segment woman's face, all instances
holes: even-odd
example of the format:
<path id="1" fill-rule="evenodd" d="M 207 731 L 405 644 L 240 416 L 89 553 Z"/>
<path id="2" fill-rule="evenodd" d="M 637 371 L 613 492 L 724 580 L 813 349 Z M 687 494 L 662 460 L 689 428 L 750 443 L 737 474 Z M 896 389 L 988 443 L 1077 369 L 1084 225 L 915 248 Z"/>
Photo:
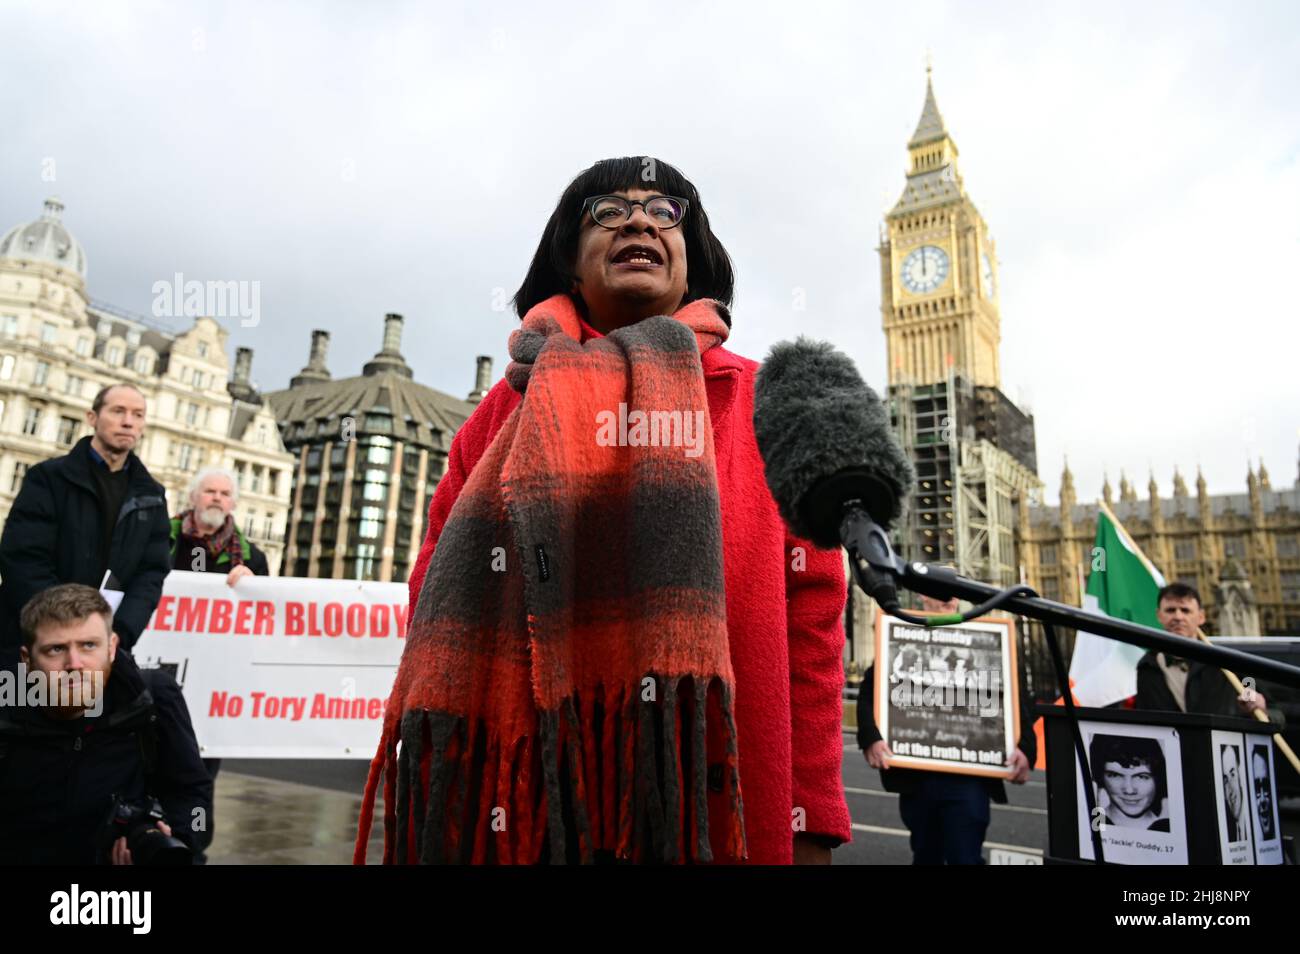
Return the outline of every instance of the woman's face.
<path id="1" fill-rule="evenodd" d="M 1131 818 L 1139 818 L 1150 809 L 1154 800 L 1156 785 L 1154 776 L 1149 766 L 1142 763 L 1133 766 L 1125 767 L 1116 762 L 1107 762 L 1104 767 L 1104 785 L 1113 805 L 1125 815 Z"/>
<path id="2" fill-rule="evenodd" d="M 575 266 L 577 283 L 575 290 L 587 304 L 591 324 L 603 333 L 654 315 L 671 315 L 678 310 L 687 290 L 687 263 L 683 224 L 666 230 L 648 216 L 642 206 L 635 205 L 630 216 L 619 228 L 609 229 L 596 224 L 589 212 L 584 211 L 579 235 Z M 662 192 L 631 189 L 612 193 L 633 200 L 645 200 Z M 648 261 L 629 261 L 638 247 Z"/>

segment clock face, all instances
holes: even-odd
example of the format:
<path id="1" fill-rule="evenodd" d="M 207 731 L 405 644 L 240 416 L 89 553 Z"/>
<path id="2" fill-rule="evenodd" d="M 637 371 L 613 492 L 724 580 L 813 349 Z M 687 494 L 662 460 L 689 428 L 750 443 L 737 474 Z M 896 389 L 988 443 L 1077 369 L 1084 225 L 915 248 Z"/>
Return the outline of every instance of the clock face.
<path id="1" fill-rule="evenodd" d="M 994 296 L 994 279 L 991 261 L 987 253 L 983 253 L 981 259 L 981 277 L 984 295 L 987 298 L 992 299 Z"/>
<path id="2" fill-rule="evenodd" d="M 901 278 L 905 287 L 914 294 L 924 294 L 932 291 L 944 283 L 950 269 L 949 256 L 938 246 L 925 245 L 913 250 L 904 260 L 901 271 Z"/>

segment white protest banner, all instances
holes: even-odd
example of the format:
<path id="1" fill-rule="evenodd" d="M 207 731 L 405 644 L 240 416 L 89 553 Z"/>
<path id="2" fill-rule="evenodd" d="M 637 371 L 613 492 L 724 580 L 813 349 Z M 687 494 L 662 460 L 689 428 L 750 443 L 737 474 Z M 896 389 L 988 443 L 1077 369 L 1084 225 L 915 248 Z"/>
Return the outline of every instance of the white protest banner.
<path id="1" fill-rule="evenodd" d="M 246 577 L 230 588 L 224 575 L 174 571 L 165 580 L 162 599 L 132 653 L 142 666 L 163 665 L 173 669 L 182 687 L 204 757 L 371 758 L 378 744 L 384 708 L 405 642 L 408 591 L 405 584 L 298 578 Z"/>

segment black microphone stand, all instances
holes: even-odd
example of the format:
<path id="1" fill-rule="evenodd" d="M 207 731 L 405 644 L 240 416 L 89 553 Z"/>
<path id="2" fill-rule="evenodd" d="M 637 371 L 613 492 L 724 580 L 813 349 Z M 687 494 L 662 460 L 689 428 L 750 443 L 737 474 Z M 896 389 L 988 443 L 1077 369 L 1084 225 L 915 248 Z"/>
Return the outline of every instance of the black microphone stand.
<path id="1" fill-rule="evenodd" d="M 1300 668 L 1223 647 L 1213 646 L 1153 628 L 1042 598 L 1024 584 L 1000 588 L 964 577 L 948 567 L 902 560 L 893 550 L 885 531 L 870 517 L 860 499 L 845 502 L 840 533 L 856 581 L 889 615 L 926 627 L 955 624 L 981 616 L 997 607 L 1042 622 L 1071 730 L 1080 770 L 1085 781 L 1090 775 L 1067 671 L 1054 626 L 1059 624 L 1215 666 L 1257 674 L 1292 688 L 1300 688 Z M 895 585 L 941 600 L 960 598 L 977 605 L 965 613 L 921 617 L 901 611 Z M 1104 864 L 1100 831 L 1091 824 L 1095 861 Z M 1092 785 L 1083 785 L 1090 820 L 1096 817 Z"/>

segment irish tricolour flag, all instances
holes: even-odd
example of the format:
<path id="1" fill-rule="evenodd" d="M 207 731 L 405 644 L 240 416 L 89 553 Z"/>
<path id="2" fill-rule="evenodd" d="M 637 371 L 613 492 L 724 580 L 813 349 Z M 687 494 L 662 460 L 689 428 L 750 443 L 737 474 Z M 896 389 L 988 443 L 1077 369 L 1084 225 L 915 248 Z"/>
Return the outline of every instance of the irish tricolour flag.
<path id="1" fill-rule="evenodd" d="M 1096 538 L 1093 550 L 1086 555 L 1089 572 L 1083 604 L 1083 608 L 1160 629 L 1156 613 L 1158 590 L 1166 584 L 1164 578 L 1137 546 L 1105 503 L 1099 503 Z M 1095 707 L 1107 706 L 1136 694 L 1136 664 L 1146 652 L 1143 648 L 1081 631 L 1077 635 L 1069 673 L 1079 705 Z"/>

